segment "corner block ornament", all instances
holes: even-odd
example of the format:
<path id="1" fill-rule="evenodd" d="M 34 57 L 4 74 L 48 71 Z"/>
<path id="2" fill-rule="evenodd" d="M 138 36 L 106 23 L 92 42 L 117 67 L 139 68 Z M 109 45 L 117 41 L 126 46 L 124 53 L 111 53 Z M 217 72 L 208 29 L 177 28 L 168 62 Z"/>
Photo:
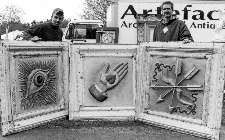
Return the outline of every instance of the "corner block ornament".
<path id="1" fill-rule="evenodd" d="M 178 77 L 182 72 L 182 61 L 177 59 L 176 64 L 171 66 L 163 63 L 156 63 L 155 66 L 153 78 L 152 82 L 157 82 L 159 79 L 156 77 L 159 73 L 162 81 L 168 85 L 153 84 L 153 85 L 149 87 L 155 89 L 162 89 L 166 88 L 166 93 L 159 95 L 159 97 L 156 103 L 160 103 L 166 100 L 166 97 L 170 94 L 172 94 L 172 99 L 167 99 L 171 101 L 169 105 L 169 112 L 172 113 L 174 112 L 185 113 L 188 115 L 192 113 L 193 115 L 196 114 L 196 106 L 195 102 L 197 101 L 196 94 L 197 96 L 198 92 L 203 90 L 203 85 L 201 84 L 194 85 L 190 84 L 185 85 L 181 85 L 182 82 L 186 80 L 191 80 L 195 75 L 196 77 L 199 70 L 194 64 L 193 66 L 182 78 L 182 79 L 178 81 Z M 169 77 L 167 76 L 168 72 L 175 74 L 175 78 Z M 174 105 L 174 100 L 177 100 L 179 104 Z M 182 109 L 182 107 L 178 105 L 181 104 L 186 107 Z M 185 92 L 184 88 L 188 91 L 189 92 Z M 191 96 L 186 94 L 189 94 L 190 92 Z"/>

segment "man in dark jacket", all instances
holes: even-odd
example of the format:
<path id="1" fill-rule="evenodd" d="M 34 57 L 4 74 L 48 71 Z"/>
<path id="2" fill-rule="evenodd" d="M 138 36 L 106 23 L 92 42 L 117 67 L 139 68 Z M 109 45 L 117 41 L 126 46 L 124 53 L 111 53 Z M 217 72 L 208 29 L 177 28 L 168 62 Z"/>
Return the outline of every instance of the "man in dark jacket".
<path id="1" fill-rule="evenodd" d="M 62 22 L 64 18 L 64 13 L 62 9 L 58 8 L 56 8 L 55 10 L 54 8 L 51 18 L 51 22 L 49 22 L 38 25 L 31 27 L 25 31 L 23 33 L 23 38 L 26 40 L 30 40 L 35 42 L 36 41 L 42 40 L 43 41 L 62 41 L 63 32 L 61 28 L 59 27 Z"/>
<path id="2" fill-rule="evenodd" d="M 167 42 L 176 41 L 183 41 L 183 43 L 188 43 L 194 41 L 188 28 L 184 22 L 180 20 L 172 18 L 173 9 L 174 5 L 171 1 L 166 1 L 162 3 L 161 8 L 163 18 L 156 26 L 155 31 L 154 29 L 153 41 Z"/>

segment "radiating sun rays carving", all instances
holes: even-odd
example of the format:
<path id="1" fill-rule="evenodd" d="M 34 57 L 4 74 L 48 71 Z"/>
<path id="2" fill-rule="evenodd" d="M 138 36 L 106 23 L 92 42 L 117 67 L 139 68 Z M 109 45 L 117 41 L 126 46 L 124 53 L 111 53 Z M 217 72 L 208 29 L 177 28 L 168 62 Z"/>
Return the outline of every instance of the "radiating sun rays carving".
<path id="1" fill-rule="evenodd" d="M 21 103 L 20 105 L 21 109 L 26 110 L 34 107 L 38 107 L 46 105 L 56 104 L 57 102 L 57 90 L 56 83 L 57 77 L 56 72 L 57 74 L 57 68 L 56 61 L 54 60 L 36 60 L 38 61 L 32 60 L 19 60 L 18 63 L 18 73 L 19 85 L 20 89 L 19 90 L 21 99 Z"/>

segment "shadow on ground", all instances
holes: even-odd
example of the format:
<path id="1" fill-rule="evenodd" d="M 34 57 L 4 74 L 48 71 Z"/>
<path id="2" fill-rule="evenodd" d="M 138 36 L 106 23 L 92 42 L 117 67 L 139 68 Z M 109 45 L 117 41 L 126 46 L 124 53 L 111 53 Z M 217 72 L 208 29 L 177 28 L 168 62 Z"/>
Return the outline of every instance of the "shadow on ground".
<path id="1" fill-rule="evenodd" d="M 140 122 L 123 121 L 125 122 L 118 121 L 111 122 L 99 121 L 69 121 L 66 119 L 61 119 L 38 127 L 33 129 L 14 134 L 4 137 L 0 137 L 1 140 L 205 140 L 205 139 L 172 131 L 153 126 Z"/>
<path id="2" fill-rule="evenodd" d="M 67 117 L 64 119 L 58 120 L 45 124 L 33 129 L 14 134 L 7 136 L 3 137 L 0 130 L 0 140 L 206 140 L 206 139 L 190 135 L 183 134 L 178 132 L 168 130 L 140 122 L 122 121 L 115 121 L 111 122 L 107 121 L 69 121 Z M 222 125 L 220 133 L 220 140 L 225 140 L 225 98 L 223 102 Z"/>

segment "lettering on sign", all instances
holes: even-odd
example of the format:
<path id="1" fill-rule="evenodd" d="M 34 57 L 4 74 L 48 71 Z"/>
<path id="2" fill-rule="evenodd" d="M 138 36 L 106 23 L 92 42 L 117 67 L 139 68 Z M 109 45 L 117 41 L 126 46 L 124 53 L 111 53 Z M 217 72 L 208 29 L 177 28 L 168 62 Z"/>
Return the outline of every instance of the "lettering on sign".
<path id="1" fill-rule="evenodd" d="M 215 21 L 220 19 L 218 18 L 220 17 L 214 16 L 218 14 L 218 10 L 212 10 L 207 12 L 203 10 L 199 9 L 195 10 L 192 10 L 193 5 L 187 5 L 181 10 L 174 10 L 174 11 L 178 18 L 185 21 L 189 21 L 193 20 L 193 21 L 189 27 L 190 28 L 194 28 L 211 29 L 215 29 L 215 23 L 210 23 L 209 21 Z M 125 20 L 124 19 L 128 16 L 134 18 L 132 19 L 137 19 L 136 15 L 141 14 L 145 15 L 150 14 L 154 14 L 152 13 L 153 11 L 157 12 L 155 14 L 161 14 L 161 8 L 157 6 L 155 10 L 151 9 L 144 9 L 143 8 L 142 13 L 137 13 L 133 5 L 129 5 L 120 18 L 122 20 L 123 20 L 121 25 L 119 26 L 122 28 L 137 28 L 137 26 L 136 22 L 132 23 Z M 199 23 L 199 21 L 204 21 L 201 23 Z M 225 29 L 225 26 L 223 26 L 223 29 Z M 207 20 L 208 22 L 203 22 Z"/>

